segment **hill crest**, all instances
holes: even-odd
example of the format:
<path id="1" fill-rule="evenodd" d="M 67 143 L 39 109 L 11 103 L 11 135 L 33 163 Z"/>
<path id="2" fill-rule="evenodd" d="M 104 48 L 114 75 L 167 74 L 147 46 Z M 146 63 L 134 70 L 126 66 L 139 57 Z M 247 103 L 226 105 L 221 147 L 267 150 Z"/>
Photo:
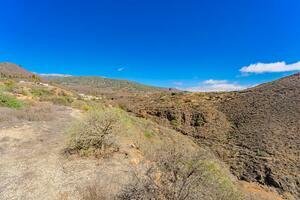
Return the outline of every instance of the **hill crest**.
<path id="1" fill-rule="evenodd" d="M 16 64 L 8 62 L 1 62 L 0 65 L 0 77 L 11 78 L 33 78 L 38 77 L 35 74 L 27 70 Z"/>

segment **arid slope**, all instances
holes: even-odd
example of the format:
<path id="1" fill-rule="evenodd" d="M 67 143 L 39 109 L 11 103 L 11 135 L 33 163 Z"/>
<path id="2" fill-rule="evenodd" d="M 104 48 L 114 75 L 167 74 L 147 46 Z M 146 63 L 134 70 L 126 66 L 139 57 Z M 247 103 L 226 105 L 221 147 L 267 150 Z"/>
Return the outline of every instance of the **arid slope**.
<path id="1" fill-rule="evenodd" d="M 1 64 L 0 62 L 0 77 L 18 78 L 32 78 L 36 76 L 34 74 L 19 66 L 13 63 L 6 62 L 2 62 Z"/>
<path id="2" fill-rule="evenodd" d="M 125 108 L 129 111 L 146 118 L 150 118 L 158 123 L 170 126 L 186 135 L 188 135 L 195 139 L 200 145 L 205 144 L 230 166 L 232 171 L 239 179 L 248 181 L 255 182 L 275 188 L 282 193 L 287 192 L 292 193 L 295 197 L 300 198 L 300 175 L 300 141 L 299 137 L 300 129 L 300 74 L 296 74 L 270 83 L 267 83 L 241 92 L 215 93 L 173 94 L 148 95 L 146 98 L 135 99 L 131 99 L 134 103 L 128 104 Z"/>
<path id="3" fill-rule="evenodd" d="M 230 162 L 234 173 L 242 179 L 249 181 L 257 181 L 264 184 L 275 187 L 284 191 L 289 191 L 300 197 L 300 106 L 300 74 L 296 74 L 291 76 L 247 90 L 243 92 L 236 93 L 233 98 L 228 99 L 219 103 L 218 107 L 227 117 L 234 128 L 229 132 L 231 136 L 229 142 L 238 154 L 228 162 Z"/>

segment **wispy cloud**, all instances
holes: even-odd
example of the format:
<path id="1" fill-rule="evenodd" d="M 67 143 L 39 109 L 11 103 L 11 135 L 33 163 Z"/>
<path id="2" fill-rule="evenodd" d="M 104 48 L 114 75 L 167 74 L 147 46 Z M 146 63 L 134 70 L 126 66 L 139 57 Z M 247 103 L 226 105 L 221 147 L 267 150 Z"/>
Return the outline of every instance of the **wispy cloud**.
<path id="1" fill-rule="evenodd" d="M 210 79 L 204 81 L 197 86 L 190 87 L 186 88 L 184 88 L 184 90 L 194 92 L 213 92 L 232 91 L 236 91 L 245 89 L 250 87 L 252 86 L 246 85 L 241 85 L 235 82 L 230 82 L 226 80 L 218 80 Z"/>
<path id="2" fill-rule="evenodd" d="M 39 74 L 37 75 L 48 77 L 70 77 L 73 75 L 65 74 L 54 74 L 56 73 L 47 74 L 43 73 L 45 74 Z"/>
<path id="3" fill-rule="evenodd" d="M 176 81 L 172 83 L 174 84 L 172 85 L 178 86 L 182 86 L 184 83 L 180 81 Z"/>
<path id="4" fill-rule="evenodd" d="M 299 62 L 288 64 L 284 62 L 266 63 L 260 63 L 252 64 L 248 66 L 245 66 L 240 69 L 240 72 L 248 74 L 249 73 L 254 73 L 259 74 L 263 73 L 280 72 L 287 72 L 296 71 L 300 71 L 300 60 Z"/>
<path id="5" fill-rule="evenodd" d="M 121 67 L 116 70 L 119 72 L 121 72 L 125 70 L 125 67 Z"/>
<path id="6" fill-rule="evenodd" d="M 229 82 L 226 80 L 218 80 L 210 79 L 208 80 L 203 81 L 203 83 L 208 85 L 221 84 L 225 84 Z"/>

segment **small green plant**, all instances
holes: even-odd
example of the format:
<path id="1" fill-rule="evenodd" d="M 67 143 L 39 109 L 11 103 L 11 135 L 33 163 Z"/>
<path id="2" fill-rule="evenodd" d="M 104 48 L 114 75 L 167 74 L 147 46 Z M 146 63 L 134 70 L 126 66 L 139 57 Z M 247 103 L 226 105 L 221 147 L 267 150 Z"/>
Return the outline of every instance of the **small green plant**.
<path id="1" fill-rule="evenodd" d="M 258 149 L 257 148 L 256 154 L 257 156 L 262 157 L 267 157 L 268 155 L 265 151 Z"/>
<path id="2" fill-rule="evenodd" d="M 0 106 L 2 107 L 6 107 L 18 109 L 22 107 L 23 105 L 24 104 L 13 96 L 4 94 L 5 93 L 0 92 Z"/>
<path id="3" fill-rule="evenodd" d="M 144 136 L 147 138 L 150 138 L 154 136 L 156 134 L 154 132 L 147 130 L 144 132 Z"/>
<path id="4" fill-rule="evenodd" d="M 172 119 L 174 120 L 170 120 L 172 121 L 170 122 L 172 126 L 176 126 L 175 127 L 179 126 L 179 124 L 177 120 L 176 119 Z"/>

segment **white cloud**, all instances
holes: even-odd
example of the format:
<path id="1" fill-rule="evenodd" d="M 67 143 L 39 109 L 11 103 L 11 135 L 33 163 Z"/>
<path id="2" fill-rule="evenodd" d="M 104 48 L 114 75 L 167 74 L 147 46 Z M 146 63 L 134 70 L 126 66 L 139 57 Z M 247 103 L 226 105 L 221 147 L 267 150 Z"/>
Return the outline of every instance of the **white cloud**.
<path id="1" fill-rule="evenodd" d="M 243 67 L 239 70 L 243 73 L 261 73 L 280 72 L 287 72 L 296 71 L 300 71 L 300 60 L 299 62 L 288 64 L 284 62 L 266 63 L 260 63 L 252 64 L 248 66 Z"/>
<path id="2" fill-rule="evenodd" d="M 48 77 L 70 77 L 73 75 L 63 74 L 39 74 L 37 75 Z"/>
<path id="3" fill-rule="evenodd" d="M 120 67 L 122 68 L 118 68 L 117 71 L 120 72 L 124 71 L 125 69 L 125 67 Z"/>
<path id="4" fill-rule="evenodd" d="M 177 86 L 181 86 L 185 83 L 176 81 L 172 83 L 174 84 L 173 85 Z"/>
<path id="5" fill-rule="evenodd" d="M 224 84 L 228 82 L 227 80 L 218 80 L 211 79 L 203 81 L 204 84 Z"/>
<path id="6" fill-rule="evenodd" d="M 228 80 L 220 80 L 208 79 L 210 80 L 203 81 L 199 86 L 195 86 L 187 88 L 186 88 L 183 90 L 194 92 L 213 92 L 236 91 L 245 89 L 251 86 L 241 85 L 237 83 L 226 81 Z"/>

